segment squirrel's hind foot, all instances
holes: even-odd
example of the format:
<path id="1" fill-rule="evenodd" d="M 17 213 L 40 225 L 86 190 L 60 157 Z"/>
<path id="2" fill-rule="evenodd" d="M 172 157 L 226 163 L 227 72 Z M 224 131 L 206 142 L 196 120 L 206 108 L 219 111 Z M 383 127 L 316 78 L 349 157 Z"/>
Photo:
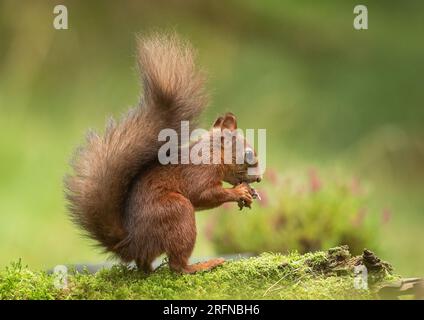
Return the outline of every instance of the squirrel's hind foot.
<path id="1" fill-rule="evenodd" d="M 204 262 L 200 262 L 195 264 L 189 265 L 182 267 L 171 266 L 171 268 L 175 271 L 188 274 L 192 274 L 203 271 L 209 271 L 224 263 L 226 259 L 220 258 L 215 258 L 217 259 L 212 259 Z"/>

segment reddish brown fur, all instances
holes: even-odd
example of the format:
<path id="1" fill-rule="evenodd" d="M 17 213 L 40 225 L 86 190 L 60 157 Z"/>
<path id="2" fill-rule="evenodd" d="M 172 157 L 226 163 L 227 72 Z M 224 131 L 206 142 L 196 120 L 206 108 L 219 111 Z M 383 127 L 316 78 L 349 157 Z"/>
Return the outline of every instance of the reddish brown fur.
<path id="1" fill-rule="evenodd" d="M 217 207 L 226 202 L 238 202 L 242 200 L 249 205 L 253 200 L 246 185 L 238 185 L 233 188 L 223 188 L 222 181 L 227 181 L 235 185 L 242 181 L 254 181 L 247 174 L 247 166 L 231 164 L 199 165 L 159 165 L 156 155 L 160 146 L 157 137 L 162 128 L 172 128 L 179 132 L 180 120 L 189 120 L 191 127 L 205 106 L 206 100 L 203 88 L 203 77 L 195 69 L 192 49 L 174 35 L 168 36 L 156 35 L 139 41 L 139 61 L 144 89 L 144 97 L 139 107 L 134 109 L 119 123 L 111 122 L 103 137 L 93 133 L 88 136 L 86 145 L 78 151 L 73 163 L 74 174 L 66 177 L 67 198 L 70 204 L 71 217 L 109 252 L 113 252 L 126 262 L 135 260 L 139 268 L 150 272 L 152 261 L 162 253 L 168 254 L 170 266 L 175 271 L 188 273 L 210 269 L 222 263 L 223 259 L 215 259 L 199 264 L 187 265 L 196 240 L 195 210 Z M 237 127 L 235 115 L 227 114 L 217 120 L 214 127 L 221 130 L 225 128 L 233 130 Z"/>

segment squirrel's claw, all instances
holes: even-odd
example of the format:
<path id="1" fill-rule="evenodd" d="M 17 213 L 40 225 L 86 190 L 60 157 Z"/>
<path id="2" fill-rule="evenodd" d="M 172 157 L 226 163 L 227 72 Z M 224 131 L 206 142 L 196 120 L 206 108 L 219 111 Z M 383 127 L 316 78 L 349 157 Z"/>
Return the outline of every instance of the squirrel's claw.
<path id="1" fill-rule="evenodd" d="M 256 190 L 257 189 L 253 189 L 253 187 L 251 190 L 253 199 L 261 200 L 261 198 L 259 194 Z"/>
<path id="2" fill-rule="evenodd" d="M 246 203 L 246 202 L 242 200 L 238 202 L 238 206 L 240 211 L 245 207 L 249 208 L 250 210 L 251 208 L 251 204 Z"/>
<path id="3" fill-rule="evenodd" d="M 261 200 L 261 198 L 258 192 L 247 183 L 245 182 L 242 183 L 246 185 L 247 185 L 249 189 L 249 192 L 253 199 Z M 245 207 L 247 207 L 250 209 L 251 209 L 251 205 L 250 203 L 246 203 L 244 200 L 240 200 L 238 203 L 239 210 L 241 210 Z"/>
<path id="4" fill-rule="evenodd" d="M 242 200 L 238 202 L 238 206 L 240 211 L 242 210 L 245 205 L 244 201 Z"/>

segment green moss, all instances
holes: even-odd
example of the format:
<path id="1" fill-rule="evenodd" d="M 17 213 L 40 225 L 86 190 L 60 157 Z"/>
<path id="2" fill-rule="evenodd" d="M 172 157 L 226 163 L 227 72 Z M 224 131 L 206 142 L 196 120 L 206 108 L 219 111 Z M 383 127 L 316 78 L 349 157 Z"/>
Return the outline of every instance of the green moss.
<path id="1" fill-rule="evenodd" d="M 162 266 L 152 274 L 147 275 L 121 265 L 114 266 L 110 269 L 104 269 L 93 275 L 87 272 L 79 273 L 71 273 L 68 278 L 68 285 L 66 289 L 59 289 L 54 286 L 55 276 L 42 272 L 33 272 L 19 263 L 14 263 L 0 272 L 0 299 L 7 299 L 228 299 L 232 298 L 259 299 L 369 299 L 377 297 L 375 292 L 381 282 L 392 277 L 390 271 L 385 269 L 372 271 L 382 274 L 378 281 L 368 290 L 359 290 L 354 288 L 353 281 L 353 274 L 349 272 L 341 275 L 330 271 L 331 267 L 331 252 L 317 252 L 301 255 L 295 252 L 285 256 L 279 254 L 265 253 L 257 257 L 228 262 L 212 271 L 199 273 L 194 275 L 181 275 L 171 272 L 167 266 Z"/>

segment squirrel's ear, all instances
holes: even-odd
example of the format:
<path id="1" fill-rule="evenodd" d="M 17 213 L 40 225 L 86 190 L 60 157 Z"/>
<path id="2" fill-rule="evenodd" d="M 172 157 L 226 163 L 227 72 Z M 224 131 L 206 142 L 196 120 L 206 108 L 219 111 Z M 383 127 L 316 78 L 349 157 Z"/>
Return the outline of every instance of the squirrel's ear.
<path id="1" fill-rule="evenodd" d="M 226 113 L 222 124 L 222 128 L 231 130 L 232 131 L 236 130 L 237 128 L 237 121 L 235 115 L 231 113 Z"/>
<path id="2" fill-rule="evenodd" d="M 219 128 L 221 127 L 224 120 L 225 119 L 221 116 L 217 118 L 213 125 L 213 128 Z"/>

